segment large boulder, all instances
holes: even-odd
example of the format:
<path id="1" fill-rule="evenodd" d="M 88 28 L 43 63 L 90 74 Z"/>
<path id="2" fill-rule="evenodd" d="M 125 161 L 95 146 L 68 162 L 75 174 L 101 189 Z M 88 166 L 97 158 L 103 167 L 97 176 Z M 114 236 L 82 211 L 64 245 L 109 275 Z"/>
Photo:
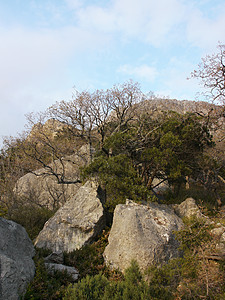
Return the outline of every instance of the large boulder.
<path id="1" fill-rule="evenodd" d="M 67 201 L 71 199 L 76 193 L 81 185 L 79 182 L 75 183 L 79 176 L 79 171 L 80 167 L 85 165 L 89 162 L 90 156 L 89 157 L 90 151 L 88 145 L 83 145 L 77 152 L 72 155 L 56 160 L 51 164 L 49 164 L 50 168 L 44 168 L 37 170 L 32 173 L 28 173 L 22 177 L 18 180 L 14 189 L 15 194 L 24 199 L 28 199 L 34 203 L 53 209 L 57 208 L 62 205 Z M 57 178 L 53 173 L 53 172 L 57 174 L 63 174 L 64 180 L 66 182 L 70 184 L 58 183 Z"/>
<path id="2" fill-rule="evenodd" d="M 88 181 L 80 188 L 75 196 L 57 211 L 53 217 L 47 221 L 43 229 L 39 234 L 35 242 L 35 245 L 40 248 L 47 248 L 53 251 L 62 251 L 69 252 L 80 248 L 84 245 L 89 243 L 101 232 L 105 225 L 105 215 L 102 203 L 104 201 L 103 194 L 95 181 Z"/>
<path id="3" fill-rule="evenodd" d="M 15 222 L 0 218 L 0 272 L 1 276 L 0 281 L 0 300 L 17 300 L 24 293 L 29 282 L 33 279 L 35 272 L 35 265 L 32 258 L 35 254 L 35 251 L 32 243 L 23 227 Z"/>
<path id="4" fill-rule="evenodd" d="M 113 224 L 109 236 L 109 243 L 104 252 L 104 257 L 107 264 L 113 268 L 117 268 L 123 271 L 129 266 L 132 259 L 137 261 L 141 269 L 145 269 L 154 263 L 160 264 L 166 262 L 171 258 L 179 256 L 179 245 L 174 235 L 174 231 L 181 229 L 183 222 L 174 212 L 169 206 L 152 203 L 145 205 L 140 205 L 128 200 L 125 205 L 117 205 L 114 212 Z"/>

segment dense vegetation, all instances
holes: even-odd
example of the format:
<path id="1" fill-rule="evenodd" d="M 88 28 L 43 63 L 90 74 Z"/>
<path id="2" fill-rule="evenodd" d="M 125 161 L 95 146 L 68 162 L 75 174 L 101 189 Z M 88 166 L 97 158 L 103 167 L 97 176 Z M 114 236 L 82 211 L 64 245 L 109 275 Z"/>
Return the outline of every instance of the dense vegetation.
<path id="1" fill-rule="evenodd" d="M 213 250 L 217 241 L 211 234 L 212 225 L 208 224 L 205 220 L 192 218 L 184 220 L 185 226 L 182 230 L 176 233 L 178 239 L 181 243 L 182 257 L 170 260 L 169 263 L 163 266 L 153 266 L 142 273 L 134 260 L 126 271 L 124 275 L 116 270 L 111 270 L 104 264 L 104 260 L 102 255 L 107 242 L 108 231 L 104 232 L 95 243 L 85 246 L 81 249 L 65 255 L 65 263 L 69 265 L 78 267 L 80 271 L 80 279 L 78 283 L 70 284 L 71 278 L 67 275 L 56 272 L 55 275 L 49 275 L 46 271 L 41 257 L 45 256 L 49 253 L 39 249 L 36 256 L 37 269 L 35 278 L 29 287 L 25 299 L 63 299 L 67 300 L 72 299 L 156 299 L 216 299 L 220 300 L 224 299 L 225 293 L 225 267 L 224 260 L 215 260 L 209 256 Z M 214 222 L 223 222 L 220 215 L 214 216 Z"/>
<path id="2" fill-rule="evenodd" d="M 129 81 L 106 90 L 75 92 L 71 101 L 62 101 L 51 106 L 46 112 L 28 116 L 30 128 L 23 136 L 6 139 L 0 154 L 0 215 L 22 224 L 27 230 L 31 238 L 35 238 L 45 223 L 54 213 L 60 203 L 52 210 L 41 205 L 35 197 L 19 197 L 14 190 L 15 183 L 23 175 L 41 168 L 45 170 L 40 176 L 53 176 L 58 184 L 73 184 L 84 181 L 90 177 L 96 177 L 106 193 L 106 208 L 111 214 L 118 203 L 124 203 L 127 198 L 140 202 L 156 201 L 167 203 L 179 203 L 190 195 L 197 200 L 205 214 L 217 223 L 224 223 L 221 207 L 225 204 L 224 180 L 225 176 L 224 148 L 219 152 L 213 150 L 218 148 L 218 141 L 212 137 L 224 126 L 224 107 L 213 107 L 206 113 L 195 112 L 182 114 L 169 110 L 147 109 L 151 99 L 142 93 L 138 84 Z M 154 266 L 143 274 L 134 261 L 124 275 L 117 270 L 111 270 L 106 266 L 102 255 L 107 242 L 109 228 L 92 244 L 65 255 L 65 263 L 79 269 L 80 281 L 70 286 L 71 277 L 56 272 L 54 276 L 47 273 L 42 259 L 47 253 L 37 249 L 35 261 L 37 269 L 35 279 L 29 286 L 25 299 L 207 299 L 225 299 L 225 267 L 224 258 L 217 261 L 209 258 L 209 254 L 215 247 L 216 242 L 210 233 L 211 226 L 202 220 L 185 220 L 185 226 L 177 235 L 182 247 L 183 257 L 170 261 L 165 267 Z M 219 55 L 211 57 L 211 66 L 206 59 L 192 75 L 201 79 L 206 87 L 211 88 L 213 100 L 224 101 L 224 87 L 221 83 L 224 78 L 224 46 L 219 46 Z M 82 145 L 88 145 L 90 163 L 80 170 L 81 176 L 68 182 L 65 164 L 70 162 L 69 155 L 76 153 Z M 171 187 L 168 191 L 158 193 L 156 187 L 165 182 Z M 211 75 L 211 69 L 218 70 L 215 82 Z M 61 168 L 57 169 L 53 167 L 55 159 L 59 161 Z"/>
<path id="3" fill-rule="evenodd" d="M 83 171 L 83 176 L 95 176 L 105 188 L 107 193 L 107 204 L 112 211 L 116 204 L 124 202 L 126 198 L 137 200 L 148 201 L 153 200 L 154 195 L 152 191 L 156 185 L 166 181 L 177 190 L 185 181 L 186 176 L 190 176 L 195 179 L 201 176 L 204 166 L 204 159 L 203 152 L 205 148 L 213 145 L 212 138 L 206 125 L 193 115 L 188 114 L 182 115 L 173 112 L 169 113 L 168 112 L 155 119 L 149 115 L 145 115 L 140 119 L 120 128 L 121 129 L 104 140 L 104 151 L 100 150 L 97 154 L 95 159 Z M 156 184 L 153 182 L 156 177 L 158 180 Z"/>

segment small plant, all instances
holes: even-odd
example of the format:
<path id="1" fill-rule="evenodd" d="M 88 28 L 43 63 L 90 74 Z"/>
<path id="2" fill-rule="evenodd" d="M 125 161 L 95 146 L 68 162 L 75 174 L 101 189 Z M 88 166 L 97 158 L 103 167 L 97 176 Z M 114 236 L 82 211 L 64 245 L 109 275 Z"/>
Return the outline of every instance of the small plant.
<path id="1" fill-rule="evenodd" d="M 0 217 L 3 217 L 7 215 L 7 208 L 0 206 Z"/>

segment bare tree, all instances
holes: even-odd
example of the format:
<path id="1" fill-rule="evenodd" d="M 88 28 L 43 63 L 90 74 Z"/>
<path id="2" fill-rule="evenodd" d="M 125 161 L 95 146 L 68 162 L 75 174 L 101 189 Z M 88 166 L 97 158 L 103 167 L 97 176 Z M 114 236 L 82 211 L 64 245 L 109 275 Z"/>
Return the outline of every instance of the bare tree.
<path id="1" fill-rule="evenodd" d="M 110 102 L 112 110 L 115 114 L 118 125 L 116 129 L 117 130 L 121 128 L 121 126 L 125 124 L 134 118 L 136 109 L 136 104 L 143 100 L 143 93 L 141 92 L 139 84 L 132 81 L 129 81 L 125 83 L 124 84 L 115 86 L 110 90 L 109 89 L 109 94 Z"/>
<path id="2" fill-rule="evenodd" d="M 106 135 L 112 133 L 112 131 L 118 130 L 121 126 L 130 121 L 134 117 L 135 104 L 142 100 L 142 95 L 138 83 L 133 83 L 133 81 L 128 81 L 123 84 L 114 86 L 113 88 L 105 90 L 97 90 L 93 92 L 84 91 L 82 92 L 75 91 L 72 100 L 68 102 L 64 101 L 58 102 L 49 108 L 48 112 L 51 117 L 67 125 L 67 130 L 69 130 L 72 135 L 82 138 L 85 142 L 89 144 L 90 152 L 90 157 L 92 157 L 92 150 L 93 142 L 97 142 L 102 147 Z M 114 127 L 109 128 L 110 123 L 114 123 Z"/>
<path id="3" fill-rule="evenodd" d="M 67 102 L 63 101 L 56 103 L 43 113 L 31 114 L 27 115 L 28 122 L 26 136 L 20 139 L 9 139 L 7 142 L 8 151 L 13 151 L 14 167 L 12 171 L 22 175 L 14 177 L 15 181 L 20 177 L 29 172 L 33 172 L 37 176 L 54 176 L 56 180 L 59 184 L 73 184 L 81 181 L 79 177 L 75 178 L 68 176 L 67 166 L 77 164 L 70 156 L 76 154 L 84 160 L 88 157 L 78 151 L 83 144 L 88 144 L 89 156 L 91 161 L 92 155 L 92 146 L 103 148 L 105 137 L 109 135 L 127 122 L 131 120 L 134 115 L 135 104 L 141 100 L 142 94 L 138 84 L 128 81 L 123 84 L 114 86 L 113 88 L 106 90 L 97 90 L 93 92 L 84 91 L 82 92 L 75 91 L 71 101 Z M 9 155 L 10 159 L 13 156 Z"/>
<path id="4" fill-rule="evenodd" d="M 217 105 L 212 107 L 208 114 L 205 118 L 207 118 L 207 123 L 211 123 L 211 130 L 214 136 L 214 140 L 216 141 L 216 147 L 210 150 L 210 155 L 215 161 L 216 159 L 217 164 L 210 165 L 203 176 L 205 186 L 209 185 L 210 189 L 213 190 L 217 197 L 218 206 L 220 206 L 221 200 L 218 194 L 217 189 L 219 184 L 224 184 L 224 179 L 221 175 L 221 171 L 224 169 L 225 163 L 224 157 L 225 137 L 224 133 L 225 131 L 225 62 L 225 44 L 219 44 L 217 48 L 218 52 L 207 56 L 203 58 L 197 69 L 191 73 L 191 78 L 195 78 L 199 80 L 201 85 L 205 88 L 205 92 L 203 93 L 207 100 Z"/>
<path id="5" fill-rule="evenodd" d="M 213 55 L 208 55 L 202 59 L 201 63 L 198 65 L 198 69 L 193 71 L 191 74 L 191 78 L 195 78 L 199 79 L 201 84 L 206 90 L 205 94 L 209 100 L 219 104 L 225 104 L 225 45 L 219 44 L 217 48 L 218 48 L 218 53 L 212 54 Z"/>
<path id="6" fill-rule="evenodd" d="M 40 113 L 35 116 L 28 116 L 28 120 L 32 127 L 29 135 L 21 146 L 26 156 L 32 160 L 37 162 L 39 169 L 42 168 L 41 170 L 32 169 L 29 171 L 38 176 L 54 176 L 56 180 L 59 184 L 72 184 L 81 182 L 79 178 L 75 178 L 71 179 L 71 177 L 68 173 L 68 165 L 75 165 L 77 160 L 75 156 L 85 159 L 85 155 L 78 150 L 82 144 L 75 138 L 65 134 L 64 130 L 69 128 L 67 125 L 54 119 L 47 119 L 49 115 L 47 115 Z M 79 167 L 77 164 L 77 170 Z"/>

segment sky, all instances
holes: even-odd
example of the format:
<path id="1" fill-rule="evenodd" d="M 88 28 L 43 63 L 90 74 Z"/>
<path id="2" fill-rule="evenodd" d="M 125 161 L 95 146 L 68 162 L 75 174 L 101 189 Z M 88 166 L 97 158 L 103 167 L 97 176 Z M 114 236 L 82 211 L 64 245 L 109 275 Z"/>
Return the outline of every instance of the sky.
<path id="1" fill-rule="evenodd" d="M 216 52 L 218 43 L 225 43 L 225 0 L 91 0 L 0 0 L 0 147 L 5 136 L 15 136 L 23 131 L 26 120 L 25 114 L 42 111 L 58 101 L 71 99 L 74 88 L 80 91 L 111 88 L 115 84 L 123 83 L 130 79 L 139 83 L 143 92 L 153 92 L 158 96 L 162 96 L 184 100 L 195 100 L 196 94 L 201 88 L 196 80 L 186 80 L 204 56 Z"/>

